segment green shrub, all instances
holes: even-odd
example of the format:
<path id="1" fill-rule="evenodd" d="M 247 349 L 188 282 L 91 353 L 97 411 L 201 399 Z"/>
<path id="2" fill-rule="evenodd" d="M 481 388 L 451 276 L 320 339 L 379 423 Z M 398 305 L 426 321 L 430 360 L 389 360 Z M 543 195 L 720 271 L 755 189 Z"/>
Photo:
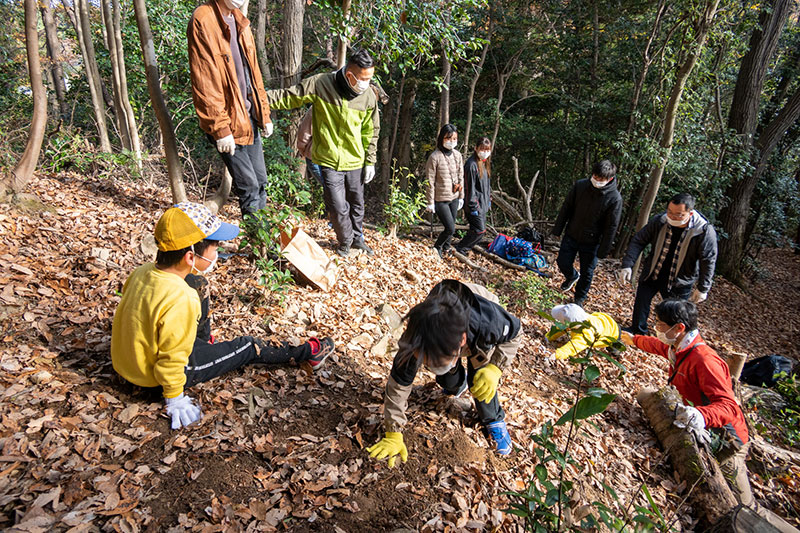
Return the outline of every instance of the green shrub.
<path id="1" fill-rule="evenodd" d="M 529 271 L 526 276 L 519 280 L 512 282 L 512 288 L 521 291 L 524 295 L 521 301 L 517 302 L 520 306 L 549 312 L 552 307 L 562 302 L 565 297 L 565 295 L 559 291 L 548 286 L 543 278 Z"/>
<path id="2" fill-rule="evenodd" d="M 281 231 L 291 231 L 299 214 L 294 208 L 285 205 L 273 204 L 268 204 L 265 208 L 245 217 L 242 223 L 243 237 L 239 245 L 240 250 L 246 249 L 250 251 L 255 266 L 260 273 L 258 283 L 271 293 L 277 294 L 283 300 L 285 291 L 289 285 L 293 283 L 292 275 L 285 266 L 281 251 L 280 238 Z"/>
<path id="3" fill-rule="evenodd" d="M 410 187 L 415 178 L 413 174 L 408 173 L 408 169 L 404 168 L 393 168 L 392 178 L 390 184 L 390 189 L 388 202 L 384 206 L 384 212 L 389 230 L 389 236 L 393 238 L 396 236 L 398 229 L 402 229 L 412 224 L 418 220 L 418 214 L 425 204 L 425 196 L 423 192 L 419 190 L 415 193 L 407 192 L 403 191 L 398 185 L 398 175 L 402 173 L 407 176 Z"/>

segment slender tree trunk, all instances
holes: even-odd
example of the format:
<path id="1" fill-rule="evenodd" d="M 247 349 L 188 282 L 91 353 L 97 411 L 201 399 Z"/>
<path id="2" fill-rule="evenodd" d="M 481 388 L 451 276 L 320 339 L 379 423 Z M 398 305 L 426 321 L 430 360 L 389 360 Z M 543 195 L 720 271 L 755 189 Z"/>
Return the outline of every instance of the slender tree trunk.
<path id="1" fill-rule="evenodd" d="M 729 115 L 728 125 L 744 138 L 744 149 L 748 149 L 753 143 L 759 119 L 760 98 L 770 61 L 774 54 L 790 10 L 791 0 L 773 0 L 772 5 L 765 5 L 759 17 L 759 23 L 753 31 L 748 51 L 742 59 Z M 783 127 L 784 120 L 793 115 L 796 93 L 781 111 L 763 131 L 755 145 L 756 151 L 753 156 L 755 167 L 752 173 L 739 177 L 731 184 L 726 192 L 729 203 L 720 213 L 720 219 L 728 238 L 721 240 L 717 270 L 734 283 L 742 284 L 741 262 L 746 245 L 745 235 L 750 212 L 750 204 L 756 184 L 765 170 L 770 154 L 789 126 Z"/>
<path id="2" fill-rule="evenodd" d="M 259 64 L 263 76 L 269 81 L 272 77 L 266 47 L 266 18 L 268 6 L 266 0 L 258 0 L 256 6 L 256 14 L 255 18 L 256 24 L 255 39 Z"/>
<path id="3" fill-rule="evenodd" d="M 42 72 L 39 53 L 39 39 L 37 27 L 37 5 L 36 0 L 24 0 L 26 48 L 29 75 L 33 100 L 33 112 L 28 140 L 22 157 L 11 173 L 4 177 L 2 184 L 3 192 L 15 193 L 21 191 L 30 180 L 36 167 L 44 135 L 47 119 L 47 95 L 42 79 Z"/>
<path id="4" fill-rule="evenodd" d="M 182 165 L 178 154 L 177 145 L 173 124 L 165 102 L 160 83 L 160 75 L 155 53 L 153 38 L 146 7 L 145 0 L 135 0 L 133 2 L 145 67 L 146 78 L 152 106 L 159 124 L 162 137 L 173 201 L 177 203 L 186 201 L 187 197 L 183 181 Z"/>
<path id="5" fill-rule="evenodd" d="M 61 45 L 57 31 L 57 25 L 50 6 L 50 0 L 43 0 L 40 5 L 42 18 L 45 30 L 46 43 L 48 54 L 50 58 L 50 68 L 59 111 L 62 119 L 67 115 L 68 111 L 66 100 L 66 88 L 62 66 Z"/>
<path id="6" fill-rule="evenodd" d="M 498 78 L 497 83 L 497 100 L 495 108 L 495 121 L 492 139 L 492 149 L 495 148 L 497 136 L 498 136 L 502 114 L 500 110 L 504 95 L 504 91 L 509 77 L 501 74 Z M 470 150 L 468 146 L 466 150 Z"/>
<path id="7" fill-rule="evenodd" d="M 340 35 L 336 57 L 337 68 L 341 68 L 346 64 L 347 50 L 349 43 L 349 35 L 350 31 L 349 26 L 344 29 L 344 34 Z M 351 0 L 342 0 L 342 7 L 341 5 L 344 21 L 348 21 L 351 7 Z"/>
<path id="8" fill-rule="evenodd" d="M 127 84 L 127 75 L 121 29 L 121 11 L 120 0 L 110 0 L 112 5 L 113 17 L 113 34 L 116 45 L 117 62 L 119 70 L 122 111 L 125 116 L 132 149 L 138 166 L 141 171 L 142 167 L 142 158 L 141 145 L 135 113 L 131 104 Z"/>
<path id="9" fill-rule="evenodd" d="M 467 109 L 465 131 L 463 140 L 464 152 L 468 152 L 470 148 L 470 139 L 473 116 L 474 98 L 476 87 L 482 72 L 490 45 L 493 29 L 493 21 L 490 17 L 489 28 L 489 34 L 481 52 L 480 58 L 475 70 L 475 73 L 470 83 L 467 99 Z"/>
<path id="10" fill-rule="evenodd" d="M 685 61 L 681 65 L 676 75 L 675 83 L 666 107 L 662 134 L 660 142 L 661 155 L 656 163 L 652 168 L 648 180 L 648 186 L 643 199 L 636 226 L 637 230 L 644 226 L 648 220 L 659 189 L 665 166 L 670 158 L 678 109 L 684 87 L 692 72 L 702 51 L 710 28 L 715 16 L 719 0 L 707 0 L 696 24 L 696 33 Z"/>
<path id="11" fill-rule="evenodd" d="M 300 81 L 302 65 L 303 37 L 303 23 L 305 4 L 305 0 L 284 0 L 283 9 L 283 26 L 281 88 L 291 87 Z M 290 124 L 286 133 L 287 143 L 292 147 L 296 146 L 298 128 L 304 114 L 303 110 L 296 110 L 290 113 Z"/>
<path id="12" fill-rule="evenodd" d="M 112 69 L 112 83 L 115 113 L 115 118 L 119 132 L 121 142 L 123 149 L 132 151 L 132 144 L 128 124 L 127 117 L 123 109 L 124 107 L 121 95 L 120 69 L 118 64 L 117 43 L 114 37 L 113 18 L 109 4 L 109 0 L 101 0 L 100 7 L 103 14 L 103 22 L 106 28 L 105 33 L 106 37 L 105 41 L 109 54 L 110 61 Z"/>
<path id="13" fill-rule="evenodd" d="M 414 105 L 417 89 L 417 85 L 416 80 L 408 80 L 406 89 L 404 93 L 402 106 L 400 110 L 399 122 L 397 140 L 395 147 L 397 164 L 398 169 L 408 169 L 410 165 L 410 154 L 411 156 L 410 144 Z M 399 185 L 402 190 L 406 190 L 408 182 L 407 177 L 408 170 L 403 170 Z"/>
<path id="14" fill-rule="evenodd" d="M 443 86 L 440 97 L 440 115 L 439 124 L 440 128 L 450 122 L 450 93 L 451 71 L 451 64 L 447 55 L 447 51 L 443 48 L 442 55 L 442 66 Z"/>
<path id="15" fill-rule="evenodd" d="M 101 151 L 111 153 L 111 147 L 108 134 L 103 96 L 103 91 L 96 59 L 95 51 L 91 35 L 90 21 L 87 0 L 75 0 L 75 15 L 77 23 L 76 32 L 79 28 L 79 38 L 84 60 L 84 66 L 90 91 L 100 142 Z"/>

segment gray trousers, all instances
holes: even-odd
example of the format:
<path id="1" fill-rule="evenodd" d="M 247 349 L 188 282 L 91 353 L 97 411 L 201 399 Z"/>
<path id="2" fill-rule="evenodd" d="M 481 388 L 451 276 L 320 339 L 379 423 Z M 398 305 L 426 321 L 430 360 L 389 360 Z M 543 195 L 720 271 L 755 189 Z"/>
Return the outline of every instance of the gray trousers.
<path id="1" fill-rule="evenodd" d="M 328 167 L 320 166 L 324 185 L 324 196 L 326 207 L 338 241 L 339 245 L 349 245 L 356 241 L 363 241 L 364 195 L 363 184 L 361 180 L 362 168 L 346 171 L 337 171 Z"/>
<path id="2" fill-rule="evenodd" d="M 265 189 L 267 178 L 262 142 L 258 127 L 251 121 L 254 133 L 254 142 L 249 145 L 237 145 L 233 155 L 222 153 L 219 153 L 232 177 L 232 184 L 234 192 L 238 197 L 242 217 L 254 213 L 266 206 L 266 193 Z"/>

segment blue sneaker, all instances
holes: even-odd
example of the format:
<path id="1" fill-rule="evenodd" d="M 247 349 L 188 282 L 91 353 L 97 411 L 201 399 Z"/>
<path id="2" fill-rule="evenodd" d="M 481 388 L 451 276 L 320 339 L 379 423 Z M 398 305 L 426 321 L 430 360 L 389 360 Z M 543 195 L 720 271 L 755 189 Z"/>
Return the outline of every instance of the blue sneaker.
<path id="1" fill-rule="evenodd" d="M 493 440 L 495 444 L 497 453 L 501 455 L 507 455 L 511 453 L 512 449 L 512 441 L 507 429 L 506 423 L 503 421 L 496 421 L 485 426 L 485 427 L 489 435 L 490 440 Z"/>

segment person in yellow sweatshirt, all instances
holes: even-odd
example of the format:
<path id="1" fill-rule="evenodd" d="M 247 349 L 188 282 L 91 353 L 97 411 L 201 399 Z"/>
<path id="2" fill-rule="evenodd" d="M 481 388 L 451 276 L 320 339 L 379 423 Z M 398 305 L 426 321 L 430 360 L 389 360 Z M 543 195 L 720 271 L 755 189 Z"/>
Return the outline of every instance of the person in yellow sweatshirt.
<path id="1" fill-rule="evenodd" d="M 331 338 L 318 339 L 312 338 L 301 346 L 293 347 L 284 342 L 276 345 L 248 336 L 238 337 L 230 341 L 214 343 L 208 317 L 208 297 L 200 298 L 200 289 L 208 284 L 203 276 L 209 273 L 217 262 L 217 242 L 235 238 L 239 233 L 239 227 L 221 221 L 201 204 L 182 202 L 167 210 L 160 218 L 154 231 L 158 250 L 155 263 L 144 264 L 132 272 L 123 286 L 122 298 L 115 312 L 112 328 L 111 353 L 113 368 L 126 381 L 142 387 L 161 387 L 165 399 L 167 416 L 171 418 L 171 426 L 174 430 L 202 419 L 202 411 L 192 398 L 184 393 L 185 389 L 246 365 L 308 361 L 315 371 L 335 349 Z"/>
<path id="2" fill-rule="evenodd" d="M 569 324 L 575 322 L 589 322 L 592 327 L 570 332 L 570 340 L 557 349 L 555 353 L 556 359 L 563 360 L 569 357 L 575 357 L 590 346 L 598 349 L 607 347 L 620 336 L 620 329 L 616 321 L 607 314 L 599 312 L 588 314 L 578 304 L 568 304 L 552 307 L 551 316 L 557 321 Z M 552 341 L 564 335 L 565 331 L 559 331 L 547 335 L 548 340 Z"/>

